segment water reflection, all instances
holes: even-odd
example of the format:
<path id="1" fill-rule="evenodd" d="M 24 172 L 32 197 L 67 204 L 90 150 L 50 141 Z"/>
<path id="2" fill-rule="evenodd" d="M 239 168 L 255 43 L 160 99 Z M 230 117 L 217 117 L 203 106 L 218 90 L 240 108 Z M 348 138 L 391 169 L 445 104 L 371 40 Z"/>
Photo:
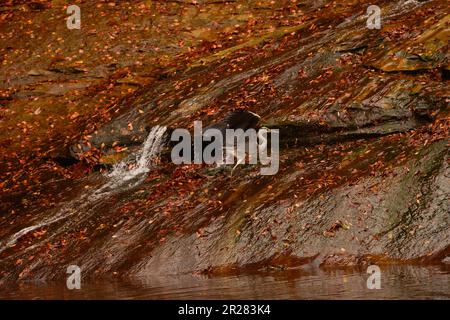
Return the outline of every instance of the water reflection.
<path id="1" fill-rule="evenodd" d="M 47 283 L 43 282 L 37 283 L 23 282 L 0 289 L 0 299 L 7 299 L 450 299 L 450 265 L 424 267 L 416 266 L 392 266 L 382 268 L 382 286 L 380 290 L 369 290 L 366 286 L 367 275 L 364 271 L 350 270 L 320 270 L 277 272 L 262 274 L 213 277 L 189 275 L 168 277 L 152 276 L 124 281 L 122 280 L 83 282 L 81 290 L 68 290 L 65 285 L 65 281 Z"/>

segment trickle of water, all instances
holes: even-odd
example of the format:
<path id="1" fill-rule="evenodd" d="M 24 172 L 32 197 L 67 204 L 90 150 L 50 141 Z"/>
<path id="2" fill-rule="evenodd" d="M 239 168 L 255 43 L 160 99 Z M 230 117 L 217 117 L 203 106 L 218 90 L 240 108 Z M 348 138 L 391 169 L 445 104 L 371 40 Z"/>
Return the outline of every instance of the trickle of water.
<path id="1" fill-rule="evenodd" d="M 130 163 L 125 160 L 120 162 L 114 166 L 112 171 L 106 177 L 112 178 L 113 182 L 128 181 L 144 173 L 146 173 L 150 170 L 150 166 L 152 159 L 156 158 L 161 150 L 163 137 L 167 128 L 162 126 L 154 126 L 151 130 L 143 145 L 142 149 L 140 151 L 136 156 L 136 163 Z"/>
<path id="2" fill-rule="evenodd" d="M 98 188 L 82 194 L 74 200 L 70 201 L 50 217 L 44 219 L 39 223 L 22 229 L 14 234 L 6 241 L 5 245 L 1 244 L 0 253 L 15 244 L 18 239 L 32 231 L 37 229 L 54 223 L 64 219 L 78 212 L 88 216 L 92 204 L 108 196 L 118 192 L 125 191 L 143 182 L 146 173 L 150 171 L 152 162 L 159 154 L 163 145 L 163 138 L 167 128 L 162 126 L 154 126 L 151 130 L 140 150 L 131 157 L 135 159 L 135 163 L 130 163 L 128 159 L 123 160 L 114 166 L 112 171 L 106 175 L 108 180 Z M 132 184 L 126 182 L 136 179 Z"/>

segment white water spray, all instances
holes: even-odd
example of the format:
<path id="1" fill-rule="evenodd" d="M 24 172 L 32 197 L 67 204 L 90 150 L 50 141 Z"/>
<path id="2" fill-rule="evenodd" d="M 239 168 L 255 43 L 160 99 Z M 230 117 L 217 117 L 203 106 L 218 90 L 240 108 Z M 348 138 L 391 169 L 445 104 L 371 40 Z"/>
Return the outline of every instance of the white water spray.
<path id="1" fill-rule="evenodd" d="M 158 157 L 163 145 L 163 138 L 167 128 L 162 126 L 154 126 L 151 130 L 140 150 L 134 154 L 135 162 L 130 162 L 129 158 L 122 161 L 115 165 L 110 173 L 106 175 L 108 180 L 98 188 L 90 192 L 84 193 L 77 198 L 67 203 L 53 215 L 37 224 L 24 228 L 13 235 L 7 240 L 5 245 L 1 244 L 0 253 L 15 244 L 19 238 L 39 228 L 52 224 L 68 217 L 75 213 L 84 211 L 88 214 L 90 205 L 101 198 L 123 191 L 128 190 L 138 185 L 144 181 L 146 177 L 146 173 L 150 171 L 153 161 Z"/>
<path id="2" fill-rule="evenodd" d="M 139 153 L 136 154 L 136 163 L 130 163 L 125 160 L 120 162 L 114 166 L 112 171 L 106 176 L 111 179 L 109 187 L 114 186 L 118 187 L 125 182 L 133 179 L 145 173 L 149 172 L 151 166 L 151 162 L 158 156 L 161 150 L 163 137 L 167 127 L 157 126 L 152 128 Z"/>

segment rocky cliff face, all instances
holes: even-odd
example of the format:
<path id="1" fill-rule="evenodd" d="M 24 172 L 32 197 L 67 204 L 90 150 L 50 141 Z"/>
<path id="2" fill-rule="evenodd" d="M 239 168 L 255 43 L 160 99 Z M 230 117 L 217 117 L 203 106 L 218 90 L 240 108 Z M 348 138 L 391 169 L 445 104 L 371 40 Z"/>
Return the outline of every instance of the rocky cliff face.
<path id="1" fill-rule="evenodd" d="M 292 1 L 281 2 L 249 1 L 231 3 L 203 2 L 195 5 L 189 2 L 86 3 L 84 16 L 90 17 L 80 31 L 72 32 L 59 25 L 65 9 L 55 0 L 34 8 L 14 0 L 2 9 L 2 119 L 2 170 L 0 271 L 4 279 L 64 277 L 66 265 L 77 264 L 90 276 L 194 273 L 222 273 L 303 268 L 311 264 L 323 267 L 351 266 L 372 263 L 448 263 L 450 252 L 450 192 L 448 150 L 449 124 L 449 17 L 447 1 L 375 1 L 382 9 L 382 29 L 366 29 L 366 1 Z M 105 172 L 140 148 L 154 126 L 191 128 L 195 119 L 210 125 L 237 108 L 259 113 L 262 125 L 280 130 L 280 171 L 274 176 L 259 176 L 259 166 L 243 165 L 234 170 L 203 165 L 175 165 L 163 157 L 142 179 L 114 181 Z"/>

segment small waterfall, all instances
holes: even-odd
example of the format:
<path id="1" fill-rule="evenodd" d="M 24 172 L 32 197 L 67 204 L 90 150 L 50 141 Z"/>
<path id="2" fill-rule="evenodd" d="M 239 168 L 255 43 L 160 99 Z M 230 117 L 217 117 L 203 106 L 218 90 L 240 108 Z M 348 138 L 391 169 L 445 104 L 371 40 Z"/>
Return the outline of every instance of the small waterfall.
<path id="1" fill-rule="evenodd" d="M 106 176 L 112 180 L 110 182 L 118 186 L 123 183 L 148 172 L 150 169 L 151 161 L 156 158 L 161 150 L 163 137 L 167 128 L 160 126 L 153 127 L 145 141 L 139 153 L 136 154 L 136 159 L 135 163 L 130 163 L 126 160 L 120 162 L 113 166 L 113 170 Z"/>
<path id="2" fill-rule="evenodd" d="M 60 209 L 50 217 L 43 219 L 40 223 L 24 228 L 13 235 L 6 241 L 6 244 L 1 243 L 0 249 L 0 253 L 15 244 L 19 238 L 35 230 L 62 220 L 78 212 L 86 218 L 95 213 L 95 204 L 100 200 L 111 195 L 128 190 L 138 185 L 144 181 L 146 177 L 146 173 L 150 171 L 152 162 L 159 154 L 163 145 L 163 138 L 167 128 L 162 126 L 154 126 L 151 130 L 140 150 L 128 158 L 116 164 L 110 173 L 106 174 L 107 181 L 96 189 L 82 194 L 77 198 L 68 202 Z M 129 161 L 134 158 L 136 161 Z"/>

